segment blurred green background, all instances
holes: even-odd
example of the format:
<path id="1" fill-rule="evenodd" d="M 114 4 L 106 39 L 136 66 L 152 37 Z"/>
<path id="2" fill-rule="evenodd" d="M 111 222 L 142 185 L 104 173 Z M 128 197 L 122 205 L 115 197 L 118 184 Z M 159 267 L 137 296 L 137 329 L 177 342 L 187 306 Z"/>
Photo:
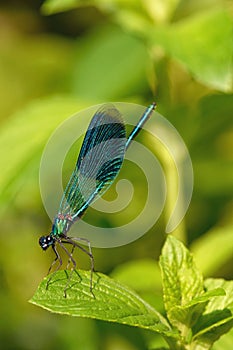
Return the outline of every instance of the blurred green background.
<path id="1" fill-rule="evenodd" d="M 85 319 L 76 319 L 57 315 L 38 309 L 27 302 L 46 273 L 53 256 L 51 251 L 43 254 L 37 243 L 39 236 L 50 231 L 51 223 L 42 205 L 38 179 L 40 160 L 44 147 L 51 133 L 66 118 L 82 109 L 98 103 L 110 101 L 132 102 L 147 105 L 156 99 L 159 113 L 163 114 L 176 128 L 186 143 L 192 159 L 194 172 L 194 190 L 191 204 L 184 220 L 175 232 L 193 251 L 198 265 L 206 276 L 233 278 L 233 120 L 232 69 L 232 30 L 233 2 L 229 0 L 88 0 L 52 0 L 48 1 L 10 0 L 0 4 L 0 150 L 1 157 L 0 196 L 1 231 L 0 238 L 0 349 L 29 350 L 46 349 L 129 350 L 153 348 L 161 342 L 160 338 L 146 331 Z M 119 279 L 130 271 L 133 288 L 137 289 L 137 279 L 146 275 L 146 266 L 151 266 L 150 259 L 158 258 L 165 235 L 167 211 L 175 203 L 167 203 L 162 216 L 150 231 L 140 239 L 129 245 L 113 249 L 94 249 L 97 271 L 118 275 Z M 139 291 L 161 311 L 161 289 L 155 266 L 155 283 L 145 283 L 145 291 Z M 100 225 L 114 225 L 107 216 L 99 215 L 91 208 L 87 218 Z M 130 164 L 123 167 L 123 177 L 129 178 L 136 172 Z M 79 253 L 78 258 L 80 268 L 89 268 L 89 261 Z M 164 168 L 166 177 L 173 176 L 160 154 L 156 154 Z M 137 188 L 141 181 L 142 173 L 133 176 Z M 149 147 L 149 142 L 144 134 L 139 139 Z M 136 196 L 134 200 L 136 211 L 141 198 Z M 220 341 L 214 349 L 226 349 Z"/>

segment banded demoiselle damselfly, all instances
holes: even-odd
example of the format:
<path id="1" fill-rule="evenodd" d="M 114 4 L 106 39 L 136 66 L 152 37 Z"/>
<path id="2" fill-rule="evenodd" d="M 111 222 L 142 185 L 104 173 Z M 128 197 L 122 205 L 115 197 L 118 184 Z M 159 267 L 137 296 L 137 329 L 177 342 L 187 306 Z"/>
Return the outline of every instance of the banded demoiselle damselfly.
<path id="1" fill-rule="evenodd" d="M 151 115 L 157 104 L 153 102 L 145 111 L 137 124 L 127 138 L 126 134 L 126 130 L 124 121 L 120 113 L 113 104 L 105 104 L 98 109 L 94 115 L 90 123 L 85 135 L 74 171 L 71 176 L 63 195 L 58 213 L 55 217 L 53 222 L 52 229 L 49 235 L 40 237 L 39 242 L 42 249 L 46 250 L 51 246 L 55 254 L 55 258 L 50 267 L 48 273 L 48 275 L 54 265 L 58 260 L 58 265 L 54 272 L 55 272 L 62 266 L 62 259 L 57 249 L 57 244 L 65 251 L 73 265 L 72 272 L 76 267 L 76 262 L 73 256 L 74 247 L 77 247 L 89 256 L 91 263 L 90 290 L 92 293 L 92 278 L 94 270 L 94 258 L 92 253 L 90 241 L 84 238 L 72 237 L 68 235 L 69 230 L 72 225 L 83 216 L 86 210 L 92 202 L 98 198 L 97 195 L 102 195 L 110 186 L 119 172 L 123 162 L 125 153 L 130 144 L 140 131 L 141 128 Z M 82 247 L 77 241 L 88 245 L 88 250 Z M 65 243 L 73 246 L 71 252 L 66 248 Z M 66 288 L 64 291 L 66 297 Z"/>

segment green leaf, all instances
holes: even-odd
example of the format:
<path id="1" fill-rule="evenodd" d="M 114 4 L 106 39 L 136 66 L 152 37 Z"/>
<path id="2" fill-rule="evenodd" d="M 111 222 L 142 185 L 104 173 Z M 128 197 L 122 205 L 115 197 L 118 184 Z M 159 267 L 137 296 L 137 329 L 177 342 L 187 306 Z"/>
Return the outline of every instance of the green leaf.
<path id="1" fill-rule="evenodd" d="M 222 279 L 207 279 L 205 282 L 206 291 L 210 291 L 214 288 L 221 288 L 225 290 L 225 296 L 221 296 L 213 297 L 208 304 L 205 311 L 201 317 L 199 318 L 197 323 L 193 329 L 194 339 L 196 344 L 204 344 L 210 346 L 222 335 L 230 330 L 233 326 L 233 281 L 226 281 Z"/>
<path id="2" fill-rule="evenodd" d="M 128 286 L 138 292 L 141 297 L 145 300 L 157 310 L 162 313 L 164 313 L 164 308 L 162 294 L 162 286 L 161 275 L 160 270 L 158 264 L 155 260 L 151 259 L 142 259 L 128 262 L 120 265 L 115 268 L 111 274 L 111 277 Z"/>
<path id="3" fill-rule="evenodd" d="M 221 288 L 225 291 L 225 295 L 220 297 L 213 298 L 208 305 L 206 312 L 211 312 L 219 309 L 224 310 L 225 308 L 229 308 L 232 312 L 233 310 L 233 281 L 227 281 L 223 279 L 215 279 L 209 278 L 204 281 L 204 285 L 207 290 L 211 292 L 212 291 L 217 288 Z"/>
<path id="4" fill-rule="evenodd" d="M 145 77 L 146 75 L 146 70 L 149 58 L 146 48 L 141 41 L 126 33 L 116 27 L 110 26 L 106 26 L 88 35 L 82 44 L 78 44 L 77 56 L 76 60 L 77 64 L 74 68 L 73 79 L 73 91 L 79 98 L 105 100 L 114 100 L 138 94 L 144 89 L 147 84 Z"/>
<path id="5" fill-rule="evenodd" d="M 170 337 L 176 337 L 176 333 L 172 332 L 167 322 L 158 312 L 145 302 L 133 291 L 121 284 L 100 273 L 94 273 L 93 282 L 93 296 L 90 290 L 90 272 L 78 270 L 77 273 L 73 273 L 69 283 L 70 287 L 67 291 L 67 297 L 64 299 L 64 289 L 66 288 L 68 279 L 67 278 L 69 271 L 57 271 L 52 278 L 46 291 L 46 286 L 49 276 L 42 281 L 30 302 L 36 305 L 55 313 L 64 314 L 72 316 L 87 317 L 106 321 L 119 323 L 147 329 L 155 331 Z"/>
<path id="6" fill-rule="evenodd" d="M 182 306 L 187 304 L 200 295 L 203 291 L 203 282 L 201 274 L 194 264 L 192 255 L 190 253 L 181 242 L 171 235 L 169 235 L 162 250 L 162 254 L 160 258 L 160 264 L 162 275 L 164 294 L 164 299 L 165 307 L 168 312 L 176 306 Z"/>
<path id="7" fill-rule="evenodd" d="M 202 314 L 211 298 L 218 296 L 225 295 L 225 290 L 221 288 L 217 288 L 215 289 L 207 292 L 198 297 L 195 298 L 190 302 L 183 306 L 176 306 L 169 311 L 169 320 L 170 318 L 172 324 L 182 331 L 184 329 L 184 325 L 187 328 L 191 328 L 196 322 L 197 320 L 201 315 Z"/>
<path id="8" fill-rule="evenodd" d="M 203 271 L 204 275 L 212 275 L 221 268 L 224 264 L 232 259 L 233 243 L 233 226 L 229 226 L 227 227 L 223 227 L 215 228 L 199 238 L 192 244 L 191 249 L 195 257 L 195 260 L 199 268 Z M 207 258 L 206 252 L 208 252 L 208 256 Z M 215 248 L 218 247 L 218 249 Z"/>
<path id="9" fill-rule="evenodd" d="M 73 98 L 62 96 L 58 96 L 34 101 L 21 110 L 13 115 L 2 127 L 0 131 L 0 156 L 1 160 L 0 197 L 1 209 L 4 209 L 2 204 L 7 205 L 14 196 L 25 181 L 25 174 L 33 167 L 38 168 L 39 161 L 39 157 L 52 131 L 65 119 L 86 106 L 85 104 Z M 37 163 L 35 165 L 35 156 Z"/>
<path id="10" fill-rule="evenodd" d="M 153 28 L 146 34 L 151 38 L 151 42 L 155 45 L 159 45 L 173 58 L 182 63 L 193 75 L 198 80 L 211 88 L 215 88 L 222 91 L 228 92 L 232 90 L 232 21 L 230 16 L 225 10 L 209 11 L 202 13 L 195 16 L 191 16 L 183 21 L 180 21 L 167 28 Z"/>

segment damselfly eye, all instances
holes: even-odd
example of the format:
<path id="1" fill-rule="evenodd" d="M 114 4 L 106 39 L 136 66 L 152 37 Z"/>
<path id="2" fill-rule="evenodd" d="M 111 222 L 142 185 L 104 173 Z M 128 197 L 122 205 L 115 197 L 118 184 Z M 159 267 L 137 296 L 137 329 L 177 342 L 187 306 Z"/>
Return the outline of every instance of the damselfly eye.
<path id="1" fill-rule="evenodd" d="M 39 244 L 43 250 L 45 250 L 51 245 L 54 243 L 52 238 L 49 236 L 41 236 L 39 240 Z"/>

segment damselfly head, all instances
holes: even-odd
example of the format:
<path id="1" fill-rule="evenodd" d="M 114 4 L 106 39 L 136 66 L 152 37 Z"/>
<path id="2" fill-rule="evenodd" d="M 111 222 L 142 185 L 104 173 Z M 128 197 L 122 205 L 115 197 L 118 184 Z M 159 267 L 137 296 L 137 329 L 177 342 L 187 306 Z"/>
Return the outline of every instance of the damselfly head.
<path id="1" fill-rule="evenodd" d="M 47 250 L 48 247 L 54 244 L 54 238 L 49 235 L 47 236 L 41 236 L 39 239 L 39 244 L 43 250 Z"/>

